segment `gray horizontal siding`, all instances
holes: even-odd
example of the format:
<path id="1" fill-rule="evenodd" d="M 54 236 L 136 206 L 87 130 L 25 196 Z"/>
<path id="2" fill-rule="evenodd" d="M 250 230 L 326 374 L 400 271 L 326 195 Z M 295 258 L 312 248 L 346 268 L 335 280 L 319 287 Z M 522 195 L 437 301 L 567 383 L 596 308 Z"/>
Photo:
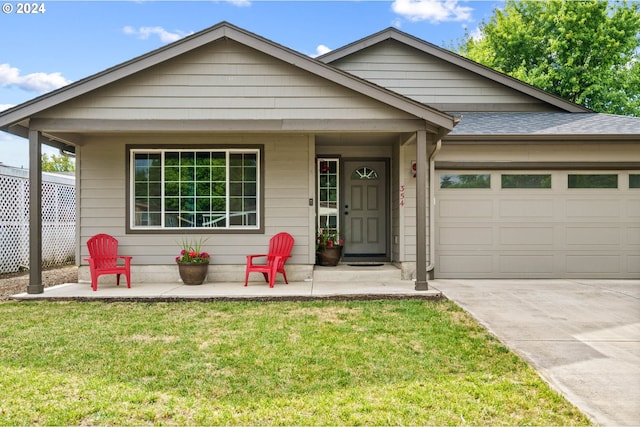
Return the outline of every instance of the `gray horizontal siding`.
<path id="1" fill-rule="evenodd" d="M 50 110 L 42 113 L 41 118 L 108 119 L 165 119 L 169 120 L 190 119 L 223 119 L 227 120 L 258 119 L 365 119 L 414 118 L 412 116 L 276 59 L 270 56 L 229 40 L 219 40 L 210 45 L 179 56 L 136 75 L 128 77 Z"/>
<path id="2" fill-rule="evenodd" d="M 483 111 L 482 104 L 486 105 L 487 111 L 494 111 L 496 104 L 506 104 L 513 108 L 522 105 L 522 111 L 529 111 L 534 104 L 538 108 L 544 105 L 542 102 L 452 64 L 426 54 L 396 41 L 388 40 L 351 55 L 331 64 L 337 67 L 404 95 L 438 108 L 445 106 L 450 111 L 469 111 L 469 107 L 476 111 Z"/>
<path id="3" fill-rule="evenodd" d="M 160 265 L 174 262 L 183 236 L 179 234 L 126 234 L 126 197 L 125 164 L 126 144 L 149 145 L 154 148 L 159 145 L 184 143 L 191 148 L 196 148 L 200 145 L 220 144 L 226 146 L 237 144 L 263 144 L 265 164 L 264 183 L 265 198 L 264 207 L 265 217 L 264 234 L 251 234 L 243 233 L 188 235 L 192 239 L 208 239 L 203 248 L 213 253 L 213 264 L 245 264 L 247 254 L 267 252 L 270 237 L 283 230 L 292 234 L 296 240 L 291 263 L 307 264 L 309 257 L 309 231 L 314 225 L 309 223 L 309 186 L 309 144 L 307 135 L 190 136 L 186 135 L 164 136 L 140 136 L 120 135 L 96 137 L 87 141 L 80 151 L 80 187 L 82 194 L 80 209 L 80 228 L 81 258 L 87 257 L 86 240 L 96 233 L 112 233 L 119 241 L 121 254 L 134 256 L 133 263 L 139 265 Z"/>

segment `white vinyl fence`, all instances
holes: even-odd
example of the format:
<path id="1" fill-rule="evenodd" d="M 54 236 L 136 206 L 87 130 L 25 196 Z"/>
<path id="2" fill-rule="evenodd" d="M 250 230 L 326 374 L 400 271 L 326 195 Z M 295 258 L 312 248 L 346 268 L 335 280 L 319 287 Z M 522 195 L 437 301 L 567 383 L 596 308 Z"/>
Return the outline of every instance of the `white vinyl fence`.
<path id="1" fill-rule="evenodd" d="M 43 173 L 42 184 L 42 268 L 73 263 L 75 259 L 75 177 L 62 174 Z M 0 273 L 15 272 L 29 267 L 29 183 L 28 170 L 0 165 Z"/>

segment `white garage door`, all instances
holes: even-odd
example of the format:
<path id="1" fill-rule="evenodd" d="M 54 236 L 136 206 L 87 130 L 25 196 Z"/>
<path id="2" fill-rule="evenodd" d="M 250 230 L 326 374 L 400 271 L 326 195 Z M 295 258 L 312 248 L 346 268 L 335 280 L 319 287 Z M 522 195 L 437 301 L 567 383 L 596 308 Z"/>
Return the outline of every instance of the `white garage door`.
<path id="1" fill-rule="evenodd" d="M 530 171 L 502 171 L 498 172 L 466 171 L 437 171 L 438 181 L 436 195 L 436 251 L 435 276 L 441 278 L 640 278 L 640 172 Z"/>

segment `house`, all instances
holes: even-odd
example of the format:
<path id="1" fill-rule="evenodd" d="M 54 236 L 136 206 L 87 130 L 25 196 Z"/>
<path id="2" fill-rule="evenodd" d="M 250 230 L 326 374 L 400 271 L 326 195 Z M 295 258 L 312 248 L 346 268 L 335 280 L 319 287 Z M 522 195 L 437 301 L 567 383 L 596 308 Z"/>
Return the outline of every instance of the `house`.
<path id="1" fill-rule="evenodd" d="M 205 246 L 212 254 L 212 280 L 242 280 L 246 254 L 264 252 L 270 237 L 280 231 L 290 232 L 297 239 L 287 271 L 291 280 L 302 280 L 314 274 L 316 229 L 336 228 L 344 240 L 344 262 L 393 262 L 404 279 L 416 278 L 416 289 L 426 289 L 429 276 L 448 278 L 640 277 L 640 119 L 595 113 L 391 28 L 314 59 L 224 22 L 186 38 L 0 113 L 0 129 L 29 139 L 32 181 L 39 181 L 40 142 L 76 152 L 78 196 L 78 261 L 86 256 L 86 239 L 102 231 L 118 237 L 122 253 L 134 256 L 132 272 L 135 282 L 178 280 L 174 259 L 182 237 L 208 238 Z M 39 265 L 38 231 L 31 235 L 31 265 Z M 33 268 L 29 293 L 41 292 L 40 271 Z M 35 193 L 30 200 L 32 212 L 39 212 L 41 202 Z M 40 230 L 39 217 L 31 215 L 31 229 Z M 87 266 L 82 264 L 79 275 L 87 277 Z"/>

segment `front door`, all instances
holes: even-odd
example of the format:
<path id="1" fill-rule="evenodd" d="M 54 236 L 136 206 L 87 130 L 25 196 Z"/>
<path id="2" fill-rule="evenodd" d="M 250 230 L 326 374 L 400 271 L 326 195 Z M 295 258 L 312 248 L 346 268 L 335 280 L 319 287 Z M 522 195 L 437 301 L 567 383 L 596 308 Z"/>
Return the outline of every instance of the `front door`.
<path id="1" fill-rule="evenodd" d="M 343 167 L 344 196 L 342 200 L 343 234 L 345 240 L 343 257 L 354 260 L 387 260 L 388 235 L 387 230 L 388 225 L 387 188 L 387 162 L 383 160 L 344 160 Z"/>

